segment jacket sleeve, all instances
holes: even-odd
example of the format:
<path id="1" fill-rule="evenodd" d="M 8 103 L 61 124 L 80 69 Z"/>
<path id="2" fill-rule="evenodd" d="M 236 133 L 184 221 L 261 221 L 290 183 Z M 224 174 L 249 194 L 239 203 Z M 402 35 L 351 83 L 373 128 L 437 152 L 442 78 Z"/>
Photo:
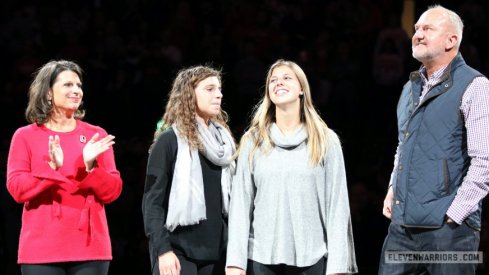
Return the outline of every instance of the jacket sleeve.
<path id="1" fill-rule="evenodd" d="M 248 242 L 253 211 L 253 204 L 255 193 L 255 189 L 248 158 L 250 152 L 251 142 L 249 141 L 240 151 L 237 163 L 236 175 L 233 177 L 230 204 L 228 235 L 227 260 L 226 267 L 238 267 L 246 271 L 248 256 Z"/>
<path id="2" fill-rule="evenodd" d="M 330 145 L 325 160 L 326 184 L 326 219 L 325 219 L 328 255 L 327 256 L 327 263 L 326 274 L 339 273 L 354 273 L 358 272 L 355 255 L 349 203 L 344 162 L 341 146 L 338 137 L 332 131 L 328 134 Z"/>
<path id="3" fill-rule="evenodd" d="M 148 158 L 143 198 L 142 203 L 142 208 L 144 227 L 145 233 L 149 241 L 150 252 L 152 262 L 157 257 L 164 253 L 172 250 L 169 231 L 166 229 L 165 224 L 168 208 L 168 201 L 173 172 L 173 167 L 176 160 L 177 144 L 176 137 L 173 131 L 163 132 L 153 146 Z"/>

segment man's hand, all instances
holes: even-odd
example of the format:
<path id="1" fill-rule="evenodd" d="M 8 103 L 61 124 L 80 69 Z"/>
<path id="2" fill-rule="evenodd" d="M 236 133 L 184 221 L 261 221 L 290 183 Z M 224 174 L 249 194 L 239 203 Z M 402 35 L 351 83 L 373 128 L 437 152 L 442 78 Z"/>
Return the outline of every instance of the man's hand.
<path id="1" fill-rule="evenodd" d="M 383 215 L 390 219 L 391 219 L 392 211 L 392 203 L 394 199 L 394 195 L 392 186 L 389 187 L 389 188 L 386 196 L 383 203 Z"/>

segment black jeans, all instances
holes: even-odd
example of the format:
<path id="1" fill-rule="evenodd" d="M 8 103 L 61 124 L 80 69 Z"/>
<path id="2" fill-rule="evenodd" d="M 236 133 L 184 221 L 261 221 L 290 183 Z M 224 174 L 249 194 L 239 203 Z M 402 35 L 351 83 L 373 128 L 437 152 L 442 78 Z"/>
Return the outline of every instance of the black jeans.
<path id="1" fill-rule="evenodd" d="M 311 266 L 301 267 L 287 265 L 283 264 L 273 265 L 268 265 L 262 264 L 256 261 L 248 260 L 247 271 L 247 275 L 324 275 L 326 270 L 326 258 L 323 257 L 315 264 Z"/>
<path id="2" fill-rule="evenodd" d="M 439 274 L 448 275 L 458 275 L 462 274 L 466 275 L 475 274 L 477 263 L 465 263 L 461 262 L 443 263 L 434 263 L 422 260 L 421 263 L 409 263 L 408 260 L 396 262 L 386 262 L 386 256 L 393 252 L 412 251 L 426 251 L 432 254 L 439 252 L 477 252 L 480 239 L 480 235 L 479 231 L 473 229 L 466 224 L 446 223 L 440 228 L 436 229 L 428 229 L 404 227 L 398 224 L 390 223 L 388 234 L 384 242 L 380 259 L 379 270 L 378 275 L 385 275 L 414 274 L 428 274 L 435 275 Z"/>
<path id="3" fill-rule="evenodd" d="M 110 261 L 83 261 L 81 262 L 68 262 L 58 263 L 36 264 L 20 264 L 22 275 L 85 275 L 107 275 L 108 273 Z"/>

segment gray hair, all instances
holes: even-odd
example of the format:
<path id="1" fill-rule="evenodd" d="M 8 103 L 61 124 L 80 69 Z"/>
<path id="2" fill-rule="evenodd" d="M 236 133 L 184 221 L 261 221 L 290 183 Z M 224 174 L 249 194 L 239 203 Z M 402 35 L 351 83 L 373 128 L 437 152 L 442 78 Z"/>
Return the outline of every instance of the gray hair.
<path id="1" fill-rule="evenodd" d="M 457 35 L 458 39 L 457 48 L 460 48 L 461 43 L 463 34 L 463 30 L 464 26 L 463 22 L 458 14 L 453 11 L 442 6 L 438 4 L 430 6 L 429 6 L 428 10 L 435 9 L 441 9 L 451 25 L 455 30 L 455 34 Z"/>

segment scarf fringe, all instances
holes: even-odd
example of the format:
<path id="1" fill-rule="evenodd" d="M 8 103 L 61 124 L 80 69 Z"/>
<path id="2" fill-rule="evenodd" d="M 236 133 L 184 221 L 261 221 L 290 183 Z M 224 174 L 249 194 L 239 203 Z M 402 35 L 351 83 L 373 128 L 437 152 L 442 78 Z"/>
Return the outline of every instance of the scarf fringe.
<path id="1" fill-rule="evenodd" d="M 168 231 L 173 232 L 177 227 L 182 226 L 190 226 L 198 224 L 202 221 L 206 220 L 206 217 L 203 217 L 198 220 L 194 221 L 182 221 L 175 223 L 177 224 L 171 224 L 173 225 L 166 224 L 165 227 Z"/>

